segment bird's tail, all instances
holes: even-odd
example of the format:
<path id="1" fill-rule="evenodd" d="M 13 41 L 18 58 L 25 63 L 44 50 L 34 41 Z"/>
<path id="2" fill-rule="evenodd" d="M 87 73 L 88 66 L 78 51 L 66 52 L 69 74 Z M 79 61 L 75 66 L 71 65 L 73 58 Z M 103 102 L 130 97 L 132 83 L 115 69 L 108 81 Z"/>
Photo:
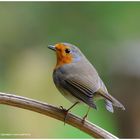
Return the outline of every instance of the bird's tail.
<path id="1" fill-rule="evenodd" d="M 123 110 L 125 110 L 125 107 L 116 99 L 109 94 L 108 95 L 109 97 L 111 102 L 112 102 L 113 105 Z"/>
<path id="2" fill-rule="evenodd" d="M 100 90 L 100 92 L 99 92 L 102 97 L 103 97 L 107 100 L 109 101 L 106 101 L 106 107 L 108 111 L 109 109 L 110 107 L 111 109 L 111 103 L 114 107 L 115 106 L 122 109 L 123 110 L 125 110 L 125 107 L 116 99 L 108 93 L 103 92 L 105 91 Z"/>
<path id="3" fill-rule="evenodd" d="M 111 101 L 107 100 L 105 100 L 106 104 L 106 108 L 108 111 L 113 113 L 114 111 L 113 106 Z"/>

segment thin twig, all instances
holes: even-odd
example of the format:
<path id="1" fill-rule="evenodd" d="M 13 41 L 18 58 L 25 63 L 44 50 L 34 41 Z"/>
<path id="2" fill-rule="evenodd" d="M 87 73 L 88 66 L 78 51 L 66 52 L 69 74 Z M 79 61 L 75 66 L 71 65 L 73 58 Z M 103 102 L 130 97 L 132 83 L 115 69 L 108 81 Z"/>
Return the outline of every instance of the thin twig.
<path id="1" fill-rule="evenodd" d="M 34 111 L 56 119 L 62 121 L 64 121 L 65 114 L 64 114 L 63 110 L 52 105 L 31 99 L 24 97 L 11 94 L 3 93 L 0 92 L 0 104 L 4 104 L 21 108 Z M 105 138 L 118 139 L 118 138 L 110 133 L 99 127 L 94 124 L 90 123 L 89 121 L 85 121 L 84 125 L 82 122 L 82 119 L 76 116 L 71 113 L 68 113 L 68 116 L 66 120 L 66 123 L 75 127 L 90 135 L 95 138 Z"/>

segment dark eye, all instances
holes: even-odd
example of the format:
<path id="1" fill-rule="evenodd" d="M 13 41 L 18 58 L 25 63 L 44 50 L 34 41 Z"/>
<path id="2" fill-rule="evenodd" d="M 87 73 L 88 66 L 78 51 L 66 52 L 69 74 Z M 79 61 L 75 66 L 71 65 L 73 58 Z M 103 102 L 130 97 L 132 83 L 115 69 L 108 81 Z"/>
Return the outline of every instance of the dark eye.
<path id="1" fill-rule="evenodd" d="M 70 49 L 66 48 L 65 51 L 66 53 L 70 53 Z"/>

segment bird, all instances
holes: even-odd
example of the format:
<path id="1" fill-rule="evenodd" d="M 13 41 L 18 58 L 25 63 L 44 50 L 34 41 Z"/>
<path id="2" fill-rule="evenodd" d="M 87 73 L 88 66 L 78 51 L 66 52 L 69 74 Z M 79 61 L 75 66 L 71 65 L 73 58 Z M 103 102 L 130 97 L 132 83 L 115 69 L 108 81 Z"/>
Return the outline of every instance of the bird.
<path id="1" fill-rule="evenodd" d="M 100 100 L 101 99 L 105 101 L 105 106 L 108 111 L 113 113 L 115 111 L 114 110 L 113 106 L 117 107 L 125 111 L 125 107 L 116 99 L 110 94 L 109 93 L 105 85 L 94 66 L 92 65 L 86 57 L 77 46 L 73 45 L 74 44 L 60 42 L 53 45 L 49 45 L 48 48 L 56 52 L 56 59 L 57 59 L 55 67 L 53 71 L 53 80 L 56 87 L 60 92 L 63 96 L 73 103 L 73 105 L 67 109 L 64 109 L 61 105 L 61 108 L 65 111 L 66 115 L 64 121 L 65 122 L 66 121 L 66 117 L 69 111 L 75 106 L 80 103 L 85 103 L 88 107 L 88 109 L 86 113 L 83 118 L 82 122 L 84 122 L 88 115 L 90 108 L 98 109 L 97 108 L 96 101 Z"/>

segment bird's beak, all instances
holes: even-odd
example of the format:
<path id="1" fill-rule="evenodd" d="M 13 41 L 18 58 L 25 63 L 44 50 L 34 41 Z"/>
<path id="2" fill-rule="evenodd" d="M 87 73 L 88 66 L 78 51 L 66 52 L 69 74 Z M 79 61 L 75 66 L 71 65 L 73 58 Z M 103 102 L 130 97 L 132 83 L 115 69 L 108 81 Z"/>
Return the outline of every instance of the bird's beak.
<path id="1" fill-rule="evenodd" d="M 51 45 L 49 45 L 48 48 L 54 51 L 56 51 L 56 50 L 55 46 Z"/>

